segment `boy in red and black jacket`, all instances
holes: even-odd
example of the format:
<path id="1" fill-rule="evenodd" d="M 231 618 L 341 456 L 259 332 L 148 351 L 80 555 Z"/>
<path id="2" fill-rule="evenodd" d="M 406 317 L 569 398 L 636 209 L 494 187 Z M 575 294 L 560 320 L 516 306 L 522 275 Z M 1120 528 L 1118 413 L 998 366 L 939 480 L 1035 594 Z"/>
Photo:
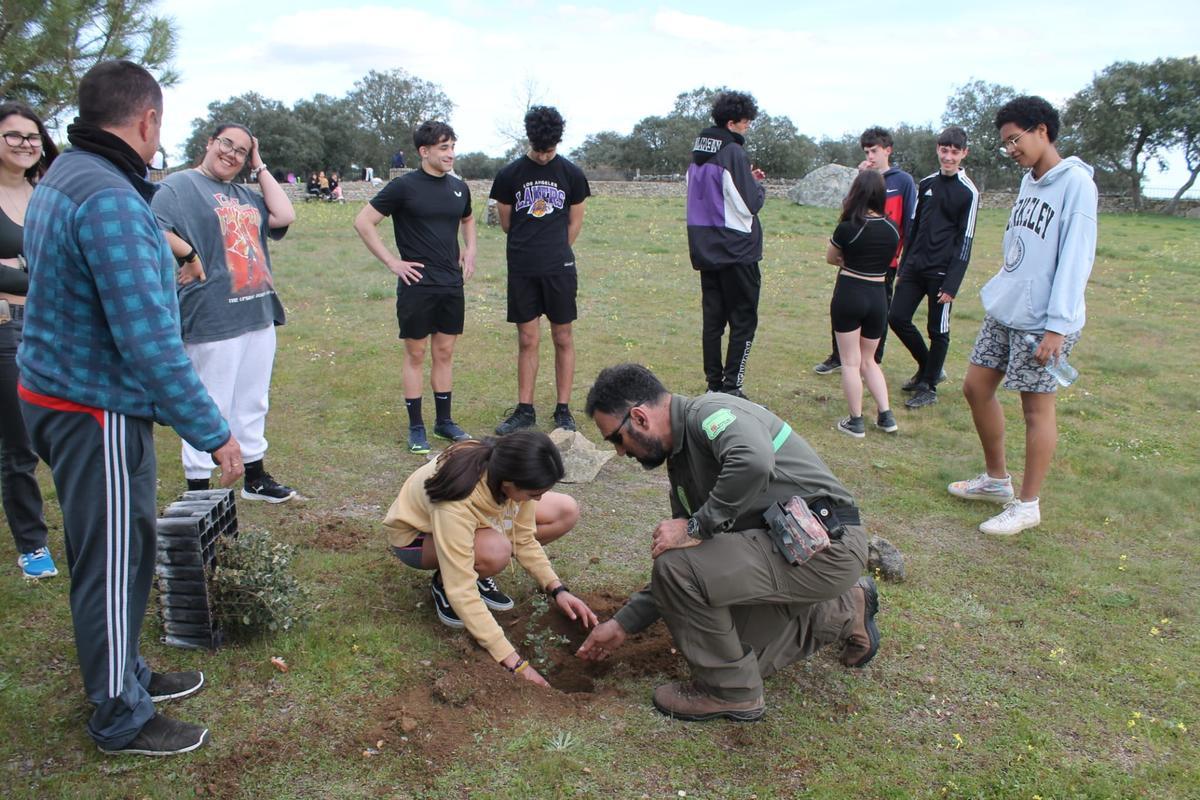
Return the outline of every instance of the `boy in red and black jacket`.
<path id="1" fill-rule="evenodd" d="M 859 140 L 865 157 L 858 166 L 859 170 L 874 169 L 883 174 L 886 190 L 885 213 L 901 234 L 898 247 L 885 280 L 886 294 L 889 307 L 893 296 L 893 288 L 902 250 L 906 248 L 909 239 L 917 201 L 916 186 L 912 177 L 898 167 L 890 165 L 890 158 L 893 152 L 893 140 L 889 131 L 880 127 L 872 127 L 863 132 Z M 842 369 L 834 334 L 831 327 L 831 355 L 813 369 L 818 374 L 831 374 Z M 882 361 L 886 339 L 886 328 L 874 355 L 877 364 Z"/>

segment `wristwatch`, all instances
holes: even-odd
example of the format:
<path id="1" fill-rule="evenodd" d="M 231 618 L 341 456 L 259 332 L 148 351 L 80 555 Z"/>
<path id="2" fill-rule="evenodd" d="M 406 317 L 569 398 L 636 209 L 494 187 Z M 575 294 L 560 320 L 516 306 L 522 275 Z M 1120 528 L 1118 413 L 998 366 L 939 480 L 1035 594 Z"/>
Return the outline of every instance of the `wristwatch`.
<path id="1" fill-rule="evenodd" d="M 194 262 L 198 257 L 197 252 L 193 246 L 186 255 L 177 259 L 179 264 L 181 265 Z"/>
<path id="2" fill-rule="evenodd" d="M 700 532 L 700 524 L 698 519 L 694 516 L 688 518 L 687 523 L 687 537 L 698 540 L 703 538 Z"/>

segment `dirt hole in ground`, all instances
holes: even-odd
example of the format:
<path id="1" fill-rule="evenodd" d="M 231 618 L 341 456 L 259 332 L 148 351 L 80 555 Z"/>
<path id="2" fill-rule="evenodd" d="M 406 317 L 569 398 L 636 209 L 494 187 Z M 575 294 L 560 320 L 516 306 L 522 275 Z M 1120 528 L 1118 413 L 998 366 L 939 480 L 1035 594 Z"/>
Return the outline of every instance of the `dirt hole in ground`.
<path id="1" fill-rule="evenodd" d="M 451 634 L 458 655 L 454 659 L 421 667 L 429 677 L 401 694 L 373 697 L 359 734 L 345 746 L 370 759 L 401 755 L 433 768 L 449 763 L 456 749 L 471 743 L 473 734 L 491 729 L 501 730 L 518 719 L 562 720 L 572 718 L 593 718 L 605 704 L 625 695 L 617 685 L 622 679 L 648 677 L 670 680 L 686 678 L 687 663 L 675 648 L 666 627 L 660 621 L 638 635 L 630 636 L 622 648 L 604 662 L 584 662 L 574 655 L 587 633 L 559 612 L 556 606 L 526 600 L 511 611 L 495 614 L 510 641 L 524 657 L 538 660 L 537 667 L 553 688 L 548 691 L 505 672 L 464 633 Z M 582 597 L 602 621 L 609 618 L 624 604 L 626 597 L 601 592 Z"/>

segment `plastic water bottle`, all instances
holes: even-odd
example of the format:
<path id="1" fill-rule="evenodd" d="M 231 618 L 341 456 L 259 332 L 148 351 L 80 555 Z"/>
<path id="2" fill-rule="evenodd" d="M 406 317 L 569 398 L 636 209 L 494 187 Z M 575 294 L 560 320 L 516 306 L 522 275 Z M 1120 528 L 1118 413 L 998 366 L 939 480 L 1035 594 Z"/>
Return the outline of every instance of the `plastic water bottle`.
<path id="1" fill-rule="evenodd" d="M 1043 367 L 1051 374 L 1061 386 L 1065 388 L 1071 386 L 1079 376 L 1078 370 L 1068 363 L 1065 355 L 1060 354 L 1058 357 L 1050 359 Z M 1040 338 L 1028 332 L 1023 339 L 1035 352 L 1040 343 Z"/>

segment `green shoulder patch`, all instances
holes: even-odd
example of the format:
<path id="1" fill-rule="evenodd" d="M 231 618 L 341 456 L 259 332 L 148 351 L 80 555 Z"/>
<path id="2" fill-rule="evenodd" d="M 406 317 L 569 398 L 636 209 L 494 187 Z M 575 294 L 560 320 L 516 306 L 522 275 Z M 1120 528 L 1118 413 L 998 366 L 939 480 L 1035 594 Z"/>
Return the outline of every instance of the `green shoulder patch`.
<path id="1" fill-rule="evenodd" d="M 703 420 L 702 427 L 704 431 L 710 440 L 715 440 L 736 418 L 732 411 L 726 408 L 722 408 L 713 413 Z"/>

